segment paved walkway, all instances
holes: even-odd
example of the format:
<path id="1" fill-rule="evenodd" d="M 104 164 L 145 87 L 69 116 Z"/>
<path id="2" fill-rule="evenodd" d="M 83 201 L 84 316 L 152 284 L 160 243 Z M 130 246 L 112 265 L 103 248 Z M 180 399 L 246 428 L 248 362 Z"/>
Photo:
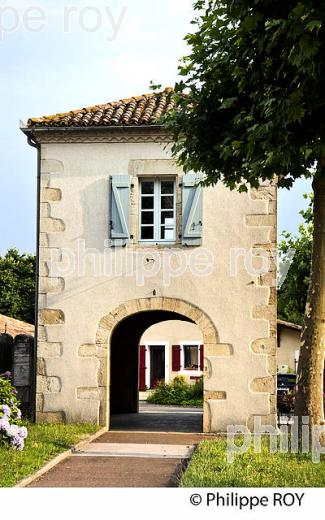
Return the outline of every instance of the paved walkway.
<path id="1" fill-rule="evenodd" d="M 173 407 L 163 407 L 141 403 L 139 414 L 129 414 L 112 417 L 112 430 L 102 435 L 92 442 L 84 446 L 29 485 L 28 487 L 175 487 L 182 472 L 193 452 L 197 443 L 207 436 L 202 435 L 202 411 L 198 409 L 188 409 Z"/>
<path id="2" fill-rule="evenodd" d="M 202 432 L 203 428 L 203 413 L 201 408 L 187 408 L 171 406 L 151 405 L 144 401 L 140 401 L 139 414 L 119 414 L 111 417 L 110 429 L 119 431 L 124 430 L 155 432 Z"/>

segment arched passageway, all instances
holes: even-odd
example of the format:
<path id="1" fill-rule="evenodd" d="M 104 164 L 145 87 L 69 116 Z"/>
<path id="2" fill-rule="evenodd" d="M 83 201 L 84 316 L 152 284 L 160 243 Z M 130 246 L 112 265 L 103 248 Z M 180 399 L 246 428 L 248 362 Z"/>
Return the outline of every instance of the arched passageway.
<path id="1" fill-rule="evenodd" d="M 139 412 L 139 401 L 138 397 L 139 381 L 139 346 L 141 337 L 146 330 L 153 325 L 158 323 L 172 320 L 191 321 L 190 319 L 177 313 L 165 311 L 149 311 L 138 313 L 130 316 L 121 321 L 114 330 L 111 339 L 111 357 L 110 414 L 135 413 Z"/>
<path id="2" fill-rule="evenodd" d="M 155 297 L 128 301 L 103 318 L 100 323 L 97 332 L 96 343 L 101 348 L 105 343 L 108 348 L 108 356 L 105 366 L 101 360 L 101 367 L 99 371 L 100 384 L 102 388 L 100 410 L 102 423 L 107 423 L 110 427 L 110 416 L 117 414 L 136 414 L 139 410 L 138 392 L 139 388 L 139 345 L 142 335 L 149 327 L 164 321 L 177 320 L 194 323 L 200 328 L 203 338 L 203 342 L 209 344 L 210 348 L 219 342 L 218 335 L 213 323 L 207 315 L 196 306 L 182 300 L 170 298 Z M 107 381 L 107 387 L 103 386 L 103 381 Z"/>

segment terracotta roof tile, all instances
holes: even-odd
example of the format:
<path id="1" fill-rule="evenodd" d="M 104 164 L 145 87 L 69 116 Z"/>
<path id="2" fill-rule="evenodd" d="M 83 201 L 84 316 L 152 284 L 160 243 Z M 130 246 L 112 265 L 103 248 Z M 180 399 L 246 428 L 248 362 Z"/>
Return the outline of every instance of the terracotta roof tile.
<path id="1" fill-rule="evenodd" d="M 0 333 L 6 332 L 14 337 L 20 334 L 24 334 L 34 336 L 34 326 L 25 322 L 8 317 L 0 314 Z"/>
<path id="2" fill-rule="evenodd" d="M 175 107 L 172 88 L 167 88 L 163 91 L 158 93 L 151 93 L 118 101 L 72 111 L 65 113 L 42 117 L 29 119 L 28 123 L 28 127 L 32 128 L 43 127 L 66 127 L 83 126 L 87 127 L 94 126 L 116 126 L 133 125 L 137 126 L 150 125 L 155 125 L 159 119 Z"/>

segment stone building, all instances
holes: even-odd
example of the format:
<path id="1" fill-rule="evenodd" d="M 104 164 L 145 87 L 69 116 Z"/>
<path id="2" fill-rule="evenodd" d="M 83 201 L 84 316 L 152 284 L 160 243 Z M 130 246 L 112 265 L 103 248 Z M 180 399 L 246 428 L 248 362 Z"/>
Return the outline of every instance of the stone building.
<path id="1" fill-rule="evenodd" d="M 10 335 L 14 338 L 18 335 L 23 335 L 21 334 L 27 335 L 34 336 L 34 325 L 13 318 L 0 314 L 0 334 L 5 333 Z"/>
<path id="2" fill-rule="evenodd" d="M 23 129 L 31 145 L 37 147 L 39 158 L 39 266 L 37 352 L 38 360 L 37 391 L 37 421 L 42 422 L 60 421 L 71 422 L 92 421 L 109 427 L 111 413 L 138 411 L 139 365 L 139 343 L 145 331 L 154 325 L 175 320 L 195 324 L 199 329 L 204 352 L 204 432 L 225 431 L 229 424 L 251 425 L 253 417 L 259 415 L 266 424 L 275 424 L 276 318 L 275 266 L 271 259 L 265 272 L 252 267 L 246 255 L 262 256 L 276 247 L 276 187 L 268 184 L 245 193 L 231 192 L 223 184 L 204 189 L 200 183 L 202 175 L 183 172 L 171 158 L 171 135 L 158 119 L 174 107 L 171 88 L 159 93 L 154 93 L 57 115 L 31 119 Z"/>

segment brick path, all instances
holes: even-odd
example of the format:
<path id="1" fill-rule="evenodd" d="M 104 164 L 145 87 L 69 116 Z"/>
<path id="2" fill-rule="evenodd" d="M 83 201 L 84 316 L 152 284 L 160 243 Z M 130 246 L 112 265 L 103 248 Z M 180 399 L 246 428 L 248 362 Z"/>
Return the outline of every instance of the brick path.
<path id="1" fill-rule="evenodd" d="M 140 414 L 133 414 L 129 416 L 116 416 L 113 420 L 115 431 L 109 431 L 64 460 L 27 486 L 30 487 L 175 487 L 183 469 L 198 442 L 204 438 L 212 438 L 199 433 L 202 427 L 202 417 L 199 410 L 186 410 L 177 408 L 155 407 L 142 404 Z M 179 427 L 182 433 L 176 433 Z M 140 431 L 147 427 L 148 431 Z"/>

